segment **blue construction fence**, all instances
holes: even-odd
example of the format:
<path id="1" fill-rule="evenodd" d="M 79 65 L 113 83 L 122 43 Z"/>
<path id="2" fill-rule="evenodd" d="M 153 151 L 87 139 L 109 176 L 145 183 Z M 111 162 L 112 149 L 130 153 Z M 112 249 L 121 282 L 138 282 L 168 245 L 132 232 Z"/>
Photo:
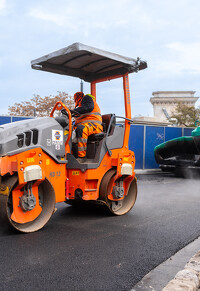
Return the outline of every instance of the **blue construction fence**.
<path id="1" fill-rule="evenodd" d="M 190 136 L 192 131 L 194 128 L 167 127 L 158 126 L 142 125 L 137 125 L 133 124 L 135 125 L 131 125 L 130 131 L 129 144 L 129 148 L 135 153 L 136 161 L 136 169 L 154 169 L 159 167 L 155 160 L 154 155 L 154 147 L 164 142 L 178 137 L 185 136 Z M 0 125 L 7 123 L 9 123 L 26 119 L 30 119 L 32 117 L 24 117 L 4 116 L 0 116 Z"/>
<path id="2" fill-rule="evenodd" d="M 133 124 L 135 125 L 131 125 L 129 141 L 129 147 L 135 154 L 136 160 L 136 164 L 135 169 L 154 169 L 159 167 L 155 160 L 154 155 L 154 150 L 155 146 L 172 139 L 183 136 L 191 136 L 191 133 L 194 128 L 167 127 L 159 126 L 141 125 L 137 125 Z"/>
<path id="3" fill-rule="evenodd" d="M 0 116 L 0 125 L 7 124 L 5 123 L 10 123 L 18 121 L 27 119 L 31 119 L 31 117 L 20 117 L 16 116 L 18 117 L 14 116 Z"/>

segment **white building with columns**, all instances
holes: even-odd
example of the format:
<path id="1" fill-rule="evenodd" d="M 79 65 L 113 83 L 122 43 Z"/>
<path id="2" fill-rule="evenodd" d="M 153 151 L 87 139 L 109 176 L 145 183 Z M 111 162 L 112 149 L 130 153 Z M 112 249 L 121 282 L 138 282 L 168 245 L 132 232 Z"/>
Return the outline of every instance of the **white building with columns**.
<path id="1" fill-rule="evenodd" d="M 181 103 L 188 106 L 195 106 L 196 103 L 199 98 L 200 97 L 194 97 L 195 91 L 159 91 L 151 93 L 154 96 L 150 98 L 150 101 L 153 106 L 154 113 L 154 117 L 155 117 L 161 120 L 166 121 L 169 119 L 175 110 L 176 106 L 180 103 Z"/>
<path id="2" fill-rule="evenodd" d="M 171 124 L 169 120 L 177 105 L 177 104 L 181 102 L 182 104 L 195 107 L 195 105 L 199 97 L 195 97 L 194 95 L 197 91 L 157 91 L 152 93 L 153 97 L 150 98 L 150 102 L 153 106 L 154 115 L 153 117 L 149 117 L 143 116 L 133 118 L 134 123 L 151 124 L 159 124 L 165 126 L 165 125 L 169 125 Z"/>

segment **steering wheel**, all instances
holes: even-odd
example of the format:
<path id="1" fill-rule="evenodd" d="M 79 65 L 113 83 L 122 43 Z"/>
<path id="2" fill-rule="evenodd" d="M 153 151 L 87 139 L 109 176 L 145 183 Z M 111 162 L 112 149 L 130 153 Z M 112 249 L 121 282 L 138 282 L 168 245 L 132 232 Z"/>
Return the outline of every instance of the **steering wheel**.
<path id="1" fill-rule="evenodd" d="M 70 109 L 70 110 L 72 117 L 79 117 L 80 115 L 81 114 L 75 111 Z M 67 111 L 63 108 L 62 110 L 61 108 L 61 113 L 66 116 L 68 116 L 68 115 Z"/>
<path id="2" fill-rule="evenodd" d="M 72 117 L 79 117 L 81 114 L 80 113 L 73 110 L 70 110 L 71 112 Z"/>

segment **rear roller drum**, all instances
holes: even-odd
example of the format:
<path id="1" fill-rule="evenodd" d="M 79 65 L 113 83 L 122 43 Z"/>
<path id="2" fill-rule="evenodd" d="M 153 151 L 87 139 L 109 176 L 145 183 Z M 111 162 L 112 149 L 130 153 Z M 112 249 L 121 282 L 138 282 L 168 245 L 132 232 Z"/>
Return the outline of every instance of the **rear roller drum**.
<path id="1" fill-rule="evenodd" d="M 109 170 L 105 175 L 102 180 L 100 187 L 100 199 L 104 201 L 104 202 L 107 206 L 110 212 L 116 215 L 123 215 L 130 211 L 134 205 L 137 197 L 137 183 L 136 178 L 130 183 L 127 195 L 122 199 L 124 200 L 114 201 L 108 199 L 108 195 L 111 191 L 112 184 L 114 177 L 116 174 L 115 170 Z"/>
<path id="2" fill-rule="evenodd" d="M 25 233 L 34 232 L 42 228 L 48 221 L 52 215 L 54 211 L 55 207 L 55 197 L 53 189 L 50 183 L 46 180 L 39 185 L 38 187 L 33 185 L 29 182 L 25 188 L 18 191 L 17 178 L 15 178 L 15 184 L 12 178 L 2 183 L 10 189 L 8 195 L 4 195 L 0 194 L 0 213 L 1 223 L 4 228 L 11 225 L 13 227 L 17 230 Z"/>

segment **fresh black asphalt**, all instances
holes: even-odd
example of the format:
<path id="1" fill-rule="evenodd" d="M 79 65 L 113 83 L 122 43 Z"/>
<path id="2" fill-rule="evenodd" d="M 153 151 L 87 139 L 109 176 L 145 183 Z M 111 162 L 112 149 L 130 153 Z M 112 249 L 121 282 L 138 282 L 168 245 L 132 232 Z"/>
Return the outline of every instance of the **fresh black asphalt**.
<path id="1" fill-rule="evenodd" d="M 156 175 L 138 175 L 138 198 L 134 207 L 131 212 L 124 216 L 120 217 L 111 216 L 95 208 L 82 208 L 76 209 L 63 203 L 58 206 L 58 210 L 53 216 L 48 224 L 41 230 L 35 233 L 27 234 L 21 234 L 10 232 L 5 233 L 0 228 L 0 290 L 88 290 L 130 290 L 147 273 L 200 235 L 200 213 L 199 209 L 200 185 L 200 180 L 188 180 L 179 178 L 166 174 Z"/>

